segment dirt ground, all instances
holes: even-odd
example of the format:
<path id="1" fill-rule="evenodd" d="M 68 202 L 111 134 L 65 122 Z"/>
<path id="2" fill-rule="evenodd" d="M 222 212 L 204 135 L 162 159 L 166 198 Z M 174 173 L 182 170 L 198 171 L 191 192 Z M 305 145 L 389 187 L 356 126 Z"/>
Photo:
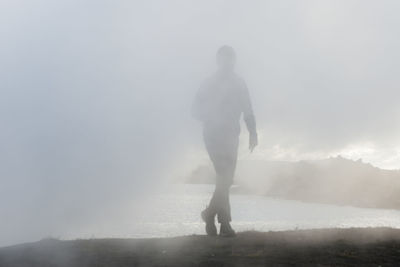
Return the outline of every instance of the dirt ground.
<path id="1" fill-rule="evenodd" d="M 40 267 L 61 266 L 65 267 L 84 266 L 108 267 L 137 266 L 263 266 L 400 266 L 400 230 L 385 228 L 356 228 L 352 229 L 337 229 L 303 230 L 276 232 L 240 232 L 236 238 L 228 238 L 210 237 L 198 235 L 169 238 L 135 239 L 96 239 L 63 241 L 50 239 L 0 249 L 0 266 L 14 267 L 36 266 Z"/>

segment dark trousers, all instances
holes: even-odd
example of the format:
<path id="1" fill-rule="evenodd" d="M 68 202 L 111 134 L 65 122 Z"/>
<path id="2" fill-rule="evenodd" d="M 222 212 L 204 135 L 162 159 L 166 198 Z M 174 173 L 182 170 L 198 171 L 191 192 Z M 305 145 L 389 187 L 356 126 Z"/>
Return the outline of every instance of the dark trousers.
<path id="1" fill-rule="evenodd" d="M 216 185 L 215 190 L 208 207 L 210 214 L 214 216 L 217 215 L 219 223 L 227 223 L 231 221 L 231 213 L 229 195 L 230 188 L 233 183 L 234 174 L 237 160 L 238 142 L 239 136 L 235 133 L 228 134 L 223 131 L 217 132 L 213 132 L 205 130 L 203 135 L 207 151 L 215 169 L 216 173 Z"/>

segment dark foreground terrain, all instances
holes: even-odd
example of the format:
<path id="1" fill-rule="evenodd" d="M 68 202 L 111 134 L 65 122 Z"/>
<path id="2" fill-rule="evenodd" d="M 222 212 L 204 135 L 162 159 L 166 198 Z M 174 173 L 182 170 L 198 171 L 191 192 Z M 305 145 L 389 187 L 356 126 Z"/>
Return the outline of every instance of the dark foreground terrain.
<path id="1" fill-rule="evenodd" d="M 365 228 L 361 229 L 340 229 L 306 230 L 278 232 L 247 232 L 239 233 L 238 237 L 227 239 L 202 236 L 190 236 L 171 238 L 137 239 L 102 239 L 63 241 L 49 239 L 34 243 L 24 244 L 0 249 L 0 266 L 36 266 L 40 267 L 59 266 L 73 267 L 78 266 L 102 266 L 106 267 L 123 266 L 400 266 L 400 230 L 385 228 Z"/>

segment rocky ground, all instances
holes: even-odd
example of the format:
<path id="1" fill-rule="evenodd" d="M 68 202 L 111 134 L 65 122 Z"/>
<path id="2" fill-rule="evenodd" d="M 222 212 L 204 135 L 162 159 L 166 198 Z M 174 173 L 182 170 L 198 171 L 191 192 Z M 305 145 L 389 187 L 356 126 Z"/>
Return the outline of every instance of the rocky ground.
<path id="1" fill-rule="evenodd" d="M 18 245 L 0 249 L 0 266 L 14 267 L 36 266 L 40 267 L 61 266 L 69 267 L 78 266 L 116 267 L 125 266 L 400 266 L 400 230 L 385 228 L 358 228 L 354 229 L 338 229 L 304 230 L 277 232 L 240 232 L 236 238 L 225 238 L 201 236 L 197 235 L 171 238 L 133 239 L 100 239 L 64 241 L 52 239 L 43 240 L 38 242 Z"/>

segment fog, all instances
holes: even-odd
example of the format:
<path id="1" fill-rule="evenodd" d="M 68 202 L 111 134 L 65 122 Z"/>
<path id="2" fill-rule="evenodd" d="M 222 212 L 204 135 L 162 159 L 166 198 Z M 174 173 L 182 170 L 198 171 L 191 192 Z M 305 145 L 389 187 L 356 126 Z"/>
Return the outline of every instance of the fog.
<path id="1" fill-rule="evenodd" d="M 194 95 L 202 80 L 215 71 L 215 52 L 221 45 L 228 44 L 235 48 L 238 58 L 237 71 L 246 81 L 249 88 L 257 121 L 260 144 L 251 155 L 247 149 L 248 134 L 243 126 L 238 159 L 295 161 L 305 159 L 321 159 L 338 155 L 354 159 L 362 158 L 366 162 L 385 169 L 400 169 L 400 118 L 399 95 L 400 69 L 398 1 L 208 1 L 49 1 L 22 1 L 2 0 L 0 4 L 0 148 L 0 246 L 68 232 L 83 225 L 95 224 L 104 219 L 119 219 L 115 214 L 132 212 L 131 219 L 135 221 L 135 214 L 127 203 L 138 203 L 146 208 L 151 207 L 141 200 L 170 181 L 181 177 L 208 160 L 202 142 L 200 125 L 190 117 L 190 108 Z"/>

